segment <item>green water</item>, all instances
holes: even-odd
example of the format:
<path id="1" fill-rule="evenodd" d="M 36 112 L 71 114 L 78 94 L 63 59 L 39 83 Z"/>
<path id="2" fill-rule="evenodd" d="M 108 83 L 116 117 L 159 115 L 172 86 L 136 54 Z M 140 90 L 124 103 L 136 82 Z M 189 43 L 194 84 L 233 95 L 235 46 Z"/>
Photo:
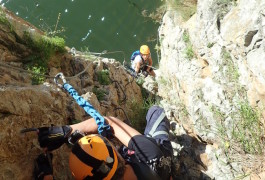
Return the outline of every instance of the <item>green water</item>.
<path id="1" fill-rule="evenodd" d="M 154 64 L 157 64 L 157 56 L 154 48 L 157 42 L 157 31 L 159 24 L 155 24 L 150 18 L 146 18 L 141 15 L 142 11 L 152 12 L 161 4 L 161 0 L 1 0 L 0 3 L 8 9 L 29 22 L 48 33 L 51 33 L 57 31 L 56 35 L 64 38 L 68 47 L 74 47 L 78 50 L 88 50 L 91 52 L 101 52 L 106 49 L 108 52 L 115 51 L 124 51 L 126 61 L 129 61 L 131 53 L 139 48 L 142 44 L 146 44 L 150 47 Z M 117 54 L 110 54 L 106 57 L 112 57 L 122 62 L 124 58 L 122 53 Z"/>

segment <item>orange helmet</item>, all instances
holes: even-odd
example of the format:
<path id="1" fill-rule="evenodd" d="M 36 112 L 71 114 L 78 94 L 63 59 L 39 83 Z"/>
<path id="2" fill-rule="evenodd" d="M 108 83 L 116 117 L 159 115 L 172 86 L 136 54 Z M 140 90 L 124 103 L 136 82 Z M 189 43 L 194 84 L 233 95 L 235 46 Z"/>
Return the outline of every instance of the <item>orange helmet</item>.
<path id="1" fill-rule="evenodd" d="M 148 46 L 146 45 L 142 45 L 140 48 L 140 53 L 143 54 L 147 55 L 150 54 L 150 50 Z"/>
<path id="2" fill-rule="evenodd" d="M 72 149 L 69 160 L 69 165 L 73 175 L 77 179 L 87 179 L 91 178 L 95 179 L 111 179 L 114 174 L 116 170 L 118 165 L 118 161 L 116 152 L 113 146 L 107 139 L 99 135 L 89 135 L 83 137 L 76 142 Z"/>

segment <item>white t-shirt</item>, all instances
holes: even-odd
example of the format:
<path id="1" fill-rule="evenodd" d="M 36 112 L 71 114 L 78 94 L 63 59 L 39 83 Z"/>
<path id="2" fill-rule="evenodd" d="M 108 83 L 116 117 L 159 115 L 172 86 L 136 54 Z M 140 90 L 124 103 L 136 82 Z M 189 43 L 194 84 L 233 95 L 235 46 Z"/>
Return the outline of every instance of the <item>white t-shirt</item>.
<path id="1" fill-rule="evenodd" d="M 141 55 L 137 55 L 133 61 L 131 62 L 131 66 L 135 71 L 136 65 L 138 62 L 142 62 L 142 59 Z"/>

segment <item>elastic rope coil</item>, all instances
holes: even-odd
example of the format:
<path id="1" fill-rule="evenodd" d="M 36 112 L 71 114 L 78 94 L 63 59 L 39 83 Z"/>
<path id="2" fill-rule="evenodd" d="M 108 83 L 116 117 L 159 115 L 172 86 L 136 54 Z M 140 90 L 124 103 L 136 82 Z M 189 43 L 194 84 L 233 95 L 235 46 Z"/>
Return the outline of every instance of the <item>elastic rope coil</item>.
<path id="1" fill-rule="evenodd" d="M 59 73 L 55 76 L 54 81 L 59 87 L 60 87 L 64 89 L 76 100 L 77 104 L 83 108 L 89 115 L 95 119 L 96 123 L 98 126 L 98 133 L 103 136 L 106 137 L 109 135 L 111 135 L 111 130 L 109 125 L 107 124 L 106 123 L 103 116 L 101 116 L 99 112 L 94 109 L 95 108 L 77 93 L 77 92 L 70 84 L 66 83 L 65 76 L 64 78 L 63 73 Z M 59 78 L 62 80 L 63 84 L 60 84 L 59 82 Z"/>

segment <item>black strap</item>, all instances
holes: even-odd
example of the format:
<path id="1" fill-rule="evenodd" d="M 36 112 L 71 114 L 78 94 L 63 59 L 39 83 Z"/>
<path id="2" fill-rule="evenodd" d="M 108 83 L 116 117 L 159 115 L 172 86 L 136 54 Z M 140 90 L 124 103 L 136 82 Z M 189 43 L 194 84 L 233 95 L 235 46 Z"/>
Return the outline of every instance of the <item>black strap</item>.
<path id="1" fill-rule="evenodd" d="M 114 155 L 113 149 L 107 140 L 100 136 L 99 136 L 104 142 L 105 143 L 108 150 L 110 156 L 113 160 L 111 163 L 107 163 L 104 161 L 103 160 L 99 160 L 90 155 L 82 149 L 78 143 L 76 143 L 72 149 L 72 153 L 76 155 L 79 160 L 80 160 L 87 165 L 93 167 L 92 174 L 93 172 L 93 176 L 88 176 L 84 179 L 86 180 L 89 179 L 98 180 L 103 179 L 107 176 L 109 172 L 112 168 L 114 163 Z M 108 171 L 104 173 L 101 170 L 100 172 L 100 167 L 106 165 L 107 165 L 109 169 Z"/>

